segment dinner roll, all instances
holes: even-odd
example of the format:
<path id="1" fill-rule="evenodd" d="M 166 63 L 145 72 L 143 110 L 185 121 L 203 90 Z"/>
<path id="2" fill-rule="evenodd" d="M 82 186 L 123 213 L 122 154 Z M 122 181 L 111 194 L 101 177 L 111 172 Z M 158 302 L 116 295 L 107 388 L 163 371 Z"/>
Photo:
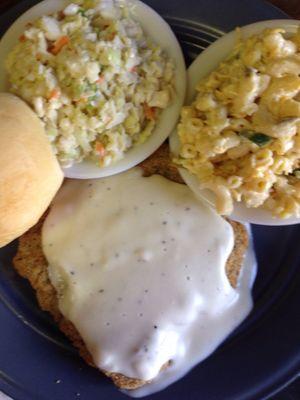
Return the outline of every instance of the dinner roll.
<path id="1" fill-rule="evenodd" d="M 4 246 L 22 234 L 35 224 L 46 210 L 63 181 L 63 174 L 52 150 L 41 123 L 36 114 L 20 99 L 12 94 L 0 93 L 0 247 Z"/>

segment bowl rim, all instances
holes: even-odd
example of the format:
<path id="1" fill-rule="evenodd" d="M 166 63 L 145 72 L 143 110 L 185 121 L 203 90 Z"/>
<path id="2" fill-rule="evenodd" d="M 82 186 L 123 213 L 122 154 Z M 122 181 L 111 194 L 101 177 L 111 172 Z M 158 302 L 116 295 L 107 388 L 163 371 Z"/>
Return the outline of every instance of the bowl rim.
<path id="1" fill-rule="evenodd" d="M 175 63 L 174 82 L 176 95 L 171 103 L 167 108 L 163 110 L 150 137 L 143 143 L 129 149 L 125 154 L 123 158 L 110 166 L 101 168 L 89 161 L 84 161 L 69 168 L 62 168 L 65 176 L 69 178 L 86 179 L 106 177 L 112 175 L 125 171 L 135 166 L 144 160 L 157 150 L 160 145 L 165 141 L 174 128 L 179 117 L 181 108 L 183 104 L 186 91 L 186 68 L 182 50 L 176 37 L 169 25 L 153 8 L 139 0 L 129 0 L 133 5 L 134 12 L 146 35 L 151 37 Z M 18 38 L 23 31 L 27 23 L 43 15 L 48 15 L 56 11 L 64 8 L 71 1 L 67 0 L 43 0 L 27 10 L 18 18 L 14 22 L 5 32 L 0 41 L 0 59 L 4 60 L 11 49 L 17 42 Z M 0 91 L 8 91 L 8 86 L 7 74 L 3 62 L 0 66 Z"/>

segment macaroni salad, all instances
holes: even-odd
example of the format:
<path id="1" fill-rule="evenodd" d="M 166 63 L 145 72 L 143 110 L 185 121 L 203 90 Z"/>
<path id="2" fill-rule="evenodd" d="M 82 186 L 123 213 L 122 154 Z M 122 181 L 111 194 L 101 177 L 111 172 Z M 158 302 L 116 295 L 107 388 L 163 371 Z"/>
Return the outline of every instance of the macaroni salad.
<path id="1" fill-rule="evenodd" d="M 300 217 L 300 30 L 288 39 L 283 29 L 268 29 L 245 40 L 240 40 L 231 55 L 214 71 L 198 84 L 196 100 L 190 105 L 182 109 L 181 120 L 178 126 L 178 133 L 180 140 L 180 153 L 175 161 L 180 166 L 185 168 L 197 177 L 201 188 L 208 188 L 216 194 L 217 211 L 221 214 L 230 214 L 233 209 L 233 201 L 242 202 L 248 207 L 262 207 L 271 211 L 275 217 L 286 218 L 293 216 Z"/>

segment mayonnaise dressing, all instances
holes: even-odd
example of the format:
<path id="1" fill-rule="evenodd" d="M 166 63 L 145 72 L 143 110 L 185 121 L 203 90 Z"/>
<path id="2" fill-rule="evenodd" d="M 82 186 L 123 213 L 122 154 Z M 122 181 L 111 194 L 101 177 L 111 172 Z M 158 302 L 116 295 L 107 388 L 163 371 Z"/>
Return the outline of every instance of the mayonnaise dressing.
<path id="1" fill-rule="evenodd" d="M 234 237 L 231 225 L 197 200 L 188 188 L 157 175 L 146 178 L 142 177 L 141 170 L 136 168 L 125 173 L 98 180 L 81 181 L 77 180 L 67 181 L 57 196 L 43 226 L 43 250 L 49 264 L 49 276 L 59 295 L 59 307 L 63 315 L 75 325 L 92 356 L 95 364 L 102 369 L 120 373 L 130 377 L 154 381 L 143 388 L 130 393 L 135 396 L 143 396 L 162 389 L 182 376 L 196 364 L 208 356 L 245 317 L 249 313 L 252 304 L 250 290 L 254 260 L 253 254 L 249 253 L 238 289 L 232 288 L 226 276 L 225 265 L 234 245 Z M 171 365 L 161 371 L 162 366 L 170 361 Z"/>

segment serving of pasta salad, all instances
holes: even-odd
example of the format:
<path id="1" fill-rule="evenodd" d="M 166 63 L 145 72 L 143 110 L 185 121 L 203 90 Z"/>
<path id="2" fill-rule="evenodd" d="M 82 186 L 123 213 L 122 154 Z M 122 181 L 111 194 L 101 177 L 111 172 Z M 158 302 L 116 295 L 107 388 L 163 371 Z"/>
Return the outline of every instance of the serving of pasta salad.
<path id="1" fill-rule="evenodd" d="M 244 40 L 240 38 L 232 53 L 207 77 L 198 83 L 196 98 L 192 104 L 183 108 L 177 131 L 180 141 L 180 150 L 175 162 L 198 178 L 200 188 L 212 190 L 216 196 L 216 207 L 219 214 L 228 215 L 233 211 L 234 201 L 243 203 L 249 208 L 261 207 L 271 211 L 274 217 L 281 218 L 300 217 L 300 29 L 294 34 L 288 37 L 284 29 L 265 29 L 262 33 L 254 35 Z"/>
<path id="2" fill-rule="evenodd" d="M 57 158 L 63 167 L 69 167 L 86 159 L 91 160 L 101 167 L 106 167 L 123 158 L 126 152 L 135 146 L 145 142 L 153 132 L 161 112 L 171 104 L 174 93 L 174 64 L 160 47 L 145 34 L 140 23 L 135 19 L 134 2 L 118 0 L 74 0 L 56 14 L 42 16 L 28 25 L 6 60 L 6 67 L 11 86 L 10 90 L 28 102 L 40 117 Z"/>

